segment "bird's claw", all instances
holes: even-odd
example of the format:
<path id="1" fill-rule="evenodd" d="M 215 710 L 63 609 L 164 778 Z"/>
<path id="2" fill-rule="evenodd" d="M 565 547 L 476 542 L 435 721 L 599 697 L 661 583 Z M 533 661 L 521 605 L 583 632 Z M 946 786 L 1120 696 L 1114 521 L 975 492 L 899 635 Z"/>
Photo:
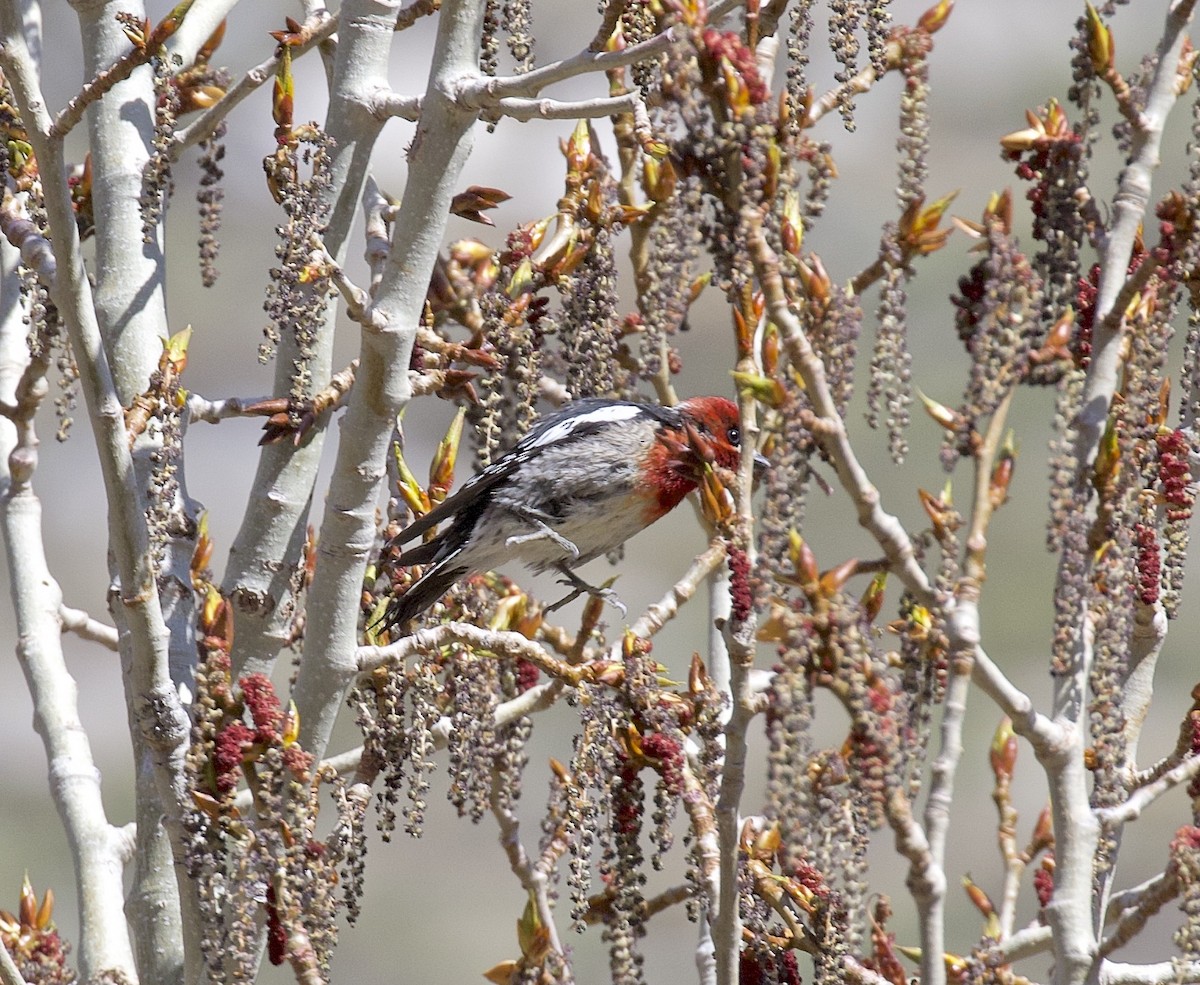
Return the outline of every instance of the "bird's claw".
<path id="1" fill-rule="evenodd" d="M 622 619 L 627 618 L 627 607 L 614 590 L 605 588 L 596 590 L 592 593 L 609 605 L 615 608 L 620 612 Z"/>
<path id="2" fill-rule="evenodd" d="M 599 598 L 604 602 L 619 610 L 623 619 L 627 616 L 627 608 L 615 591 L 610 588 L 602 588 L 590 585 L 564 565 L 559 565 L 558 570 L 563 576 L 558 583 L 571 587 L 573 591 L 557 602 L 547 607 L 544 611 L 548 613 L 563 607 L 584 594 Z"/>

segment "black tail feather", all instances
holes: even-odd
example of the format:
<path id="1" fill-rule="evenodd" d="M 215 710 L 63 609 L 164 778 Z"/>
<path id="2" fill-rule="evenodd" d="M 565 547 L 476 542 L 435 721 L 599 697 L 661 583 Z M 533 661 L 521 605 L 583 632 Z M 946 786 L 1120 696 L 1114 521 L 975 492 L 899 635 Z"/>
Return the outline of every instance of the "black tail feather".
<path id="1" fill-rule="evenodd" d="M 439 600 L 461 578 L 468 573 L 468 569 L 461 567 L 454 568 L 435 565 L 429 569 L 401 595 L 392 598 L 382 616 L 374 625 L 375 632 L 390 631 L 404 626 Z"/>

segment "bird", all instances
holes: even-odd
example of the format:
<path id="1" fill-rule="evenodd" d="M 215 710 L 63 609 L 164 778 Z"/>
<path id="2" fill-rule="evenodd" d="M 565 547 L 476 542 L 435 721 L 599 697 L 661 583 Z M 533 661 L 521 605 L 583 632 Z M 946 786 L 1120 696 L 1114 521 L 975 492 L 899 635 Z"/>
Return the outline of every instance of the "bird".
<path id="1" fill-rule="evenodd" d="M 403 593 L 393 597 L 373 627 L 379 632 L 403 626 L 429 608 L 463 577 L 518 559 L 537 573 L 553 568 L 573 591 L 553 609 L 587 592 L 626 612 L 615 592 L 587 584 L 572 569 L 610 551 L 675 508 L 700 482 L 708 462 L 733 471 L 740 465 L 741 428 L 736 404 L 723 396 L 699 396 L 670 407 L 621 399 L 595 398 L 579 399 L 538 420 L 513 448 L 465 482 L 459 490 L 391 538 L 385 546 L 384 555 L 400 547 L 399 566 L 424 565 L 421 575 Z M 403 549 L 447 520 L 448 524 L 431 538 Z M 768 460 L 755 454 L 755 472 L 765 467 Z"/>

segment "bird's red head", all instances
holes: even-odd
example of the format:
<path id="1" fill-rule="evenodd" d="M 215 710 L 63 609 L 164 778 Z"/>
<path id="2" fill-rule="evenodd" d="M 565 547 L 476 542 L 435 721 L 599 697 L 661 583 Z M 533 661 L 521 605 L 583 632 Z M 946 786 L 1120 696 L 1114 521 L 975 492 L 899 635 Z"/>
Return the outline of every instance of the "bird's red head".
<path id="1" fill-rule="evenodd" d="M 677 407 L 686 425 L 695 431 L 695 436 L 689 436 L 691 449 L 696 457 L 707 459 L 711 454 L 711 461 L 727 470 L 736 471 L 740 463 L 740 449 L 741 433 L 738 408 L 731 400 L 723 397 L 707 396 L 688 399 Z"/>
<path id="2" fill-rule="evenodd" d="M 665 424 L 659 428 L 654 446 L 648 455 L 646 477 L 648 488 L 653 491 L 653 499 L 649 511 L 654 519 L 668 512 L 699 484 L 706 462 L 735 471 L 740 464 L 740 426 L 737 406 L 727 398 L 707 396 L 690 399 L 679 404 L 676 409 L 681 419 L 681 428 Z"/>

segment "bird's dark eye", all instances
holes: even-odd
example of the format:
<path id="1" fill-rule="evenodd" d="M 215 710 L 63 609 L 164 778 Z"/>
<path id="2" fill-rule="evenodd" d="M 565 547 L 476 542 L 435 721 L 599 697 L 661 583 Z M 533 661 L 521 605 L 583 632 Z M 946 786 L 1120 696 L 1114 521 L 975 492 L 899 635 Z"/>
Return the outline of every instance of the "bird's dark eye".
<path id="1" fill-rule="evenodd" d="M 730 444 L 736 446 L 740 445 L 740 429 L 737 427 L 730 427 L 727 432 L 727 438 Z"/>

